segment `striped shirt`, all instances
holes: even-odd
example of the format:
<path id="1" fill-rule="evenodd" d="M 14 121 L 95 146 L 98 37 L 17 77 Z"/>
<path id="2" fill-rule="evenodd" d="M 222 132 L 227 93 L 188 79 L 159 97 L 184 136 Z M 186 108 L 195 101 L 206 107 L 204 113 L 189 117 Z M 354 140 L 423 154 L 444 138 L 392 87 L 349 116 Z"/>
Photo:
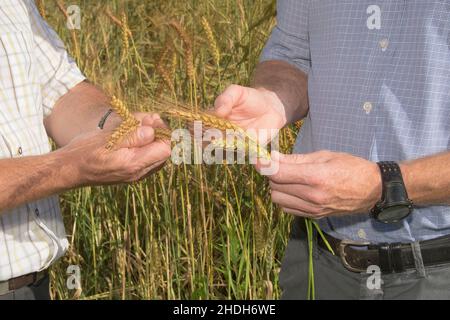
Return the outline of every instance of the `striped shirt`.
<path id="1" fill-rule="evenodd" d="M 42 120 L 50 113 L 58 98 L 65 94 L 68 90 L 85 79 L 64 48 L 63 44 L 56 34 L 40 16 L 32 0 L 1 0 L 0 7 L 0 159 L 46 154 L 52 150 Z M 57 195 L 31 203 L 0 213 L 0 281 L 5 280 L 47 268 L 50 264 L 63 255 L 68 246 Z"/>
<path id="2" fill-rule="evenodd" d="M 262 60 L 283 60 L 308 73 L 309 113 L 299 135 L 295 152 L 306 153 L 324 149 L 348 153 L 374 161 L 392 160 L 397 161 L 414 159 L 450 150 L 450 1 L 436 0 L 341 0 L 278 0 L 277 23 L 263 52 Z M 367 213 L 327 218 L 319 221 L 323 230 L 340 239 L 368 240 L 374 243 L 385 242 L 408 242 L 428 239 L 450 234 L 450 205 L 416 207 L 412 215 L 398 224 L 383 224 L 371 219 Z"/>

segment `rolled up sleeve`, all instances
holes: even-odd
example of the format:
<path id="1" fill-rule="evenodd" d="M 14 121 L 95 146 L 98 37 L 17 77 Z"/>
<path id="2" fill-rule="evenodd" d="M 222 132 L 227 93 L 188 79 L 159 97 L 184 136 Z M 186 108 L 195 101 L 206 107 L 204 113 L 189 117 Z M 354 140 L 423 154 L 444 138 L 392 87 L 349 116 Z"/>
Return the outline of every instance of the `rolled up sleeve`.
<path id="1" fill-rule="evenodd" d="M 44 116 L 49 115 L 58 99 L 79 83 L 86 79 L 66 50 L 63 43 L 54 30 L 43 20 L 33 3 L 30 14 L 33 35 L 35 47 L 34 54 L 36 61 L 38 80 L 41 87 L 43 110 Z"/>
<path id="2" fill-rule="evenodd" d="M 269 39 L 263 50 L 260 60 L 261 62 L 271 60 L 281 60 L 290 63 L 306 73 L 310 71 L 310 56 L 309 41 L 308 22 L 309 0 L 278 0 L 277 5 L 277 24 L 273 29 Z"/>

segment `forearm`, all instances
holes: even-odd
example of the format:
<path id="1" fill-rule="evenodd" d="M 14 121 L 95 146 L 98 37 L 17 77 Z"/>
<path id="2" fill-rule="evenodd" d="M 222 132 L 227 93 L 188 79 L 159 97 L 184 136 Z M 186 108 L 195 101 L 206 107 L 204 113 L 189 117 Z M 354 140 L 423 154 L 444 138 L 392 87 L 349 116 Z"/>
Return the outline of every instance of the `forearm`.
<path id="1" fill-rule="evenodd" d="M 307 79 L 307 75 L 295 67 L 283 61 L 266 61 L 259 64 L 255 70 L 252 83 L 252 87 L 257 88 L 262 88 L 274 92 L 284 105 L 286 114 L 287 122 L 292 123 L 305 117 L 309 109 L 308 100 Z"/>
<path id="2" fill-rule="evenodd" d="M 407 191 L 410 199 L 417 205 L 450 204 L 450 152 L 445 152 L 433 156 L 427 157 L 412 161 L 407 161 L 401 164 L 401 168 Z"/>
<path id="3" fill-rule="evenodd" d="M 65 146 L 75 137 L 79 135 L 90 131 L 96 129 L 100 120 L 110 108 L 109 99 L 101 89 L 87 82 L 82 82 L 73 88 L 58 100 L 52 112 L 44 121 L 48 135 L 55 141 L 58 146 Z M 108 118 L 105 124 L 105 129 L 116 126 L 120 119 L 114 112 Z"/>
<path id="4" fill-rule="evenodd" d="M 44 198 L 51 195 L 60 193 L 77 186 L 77 176 L 71 163 L 62 152 L 57 151 L 41 156 L 35 156 L 11 159 L 4 159 L 0 160 L 0 216 L 5 209 L 9 209 L 31 201 Z"/>

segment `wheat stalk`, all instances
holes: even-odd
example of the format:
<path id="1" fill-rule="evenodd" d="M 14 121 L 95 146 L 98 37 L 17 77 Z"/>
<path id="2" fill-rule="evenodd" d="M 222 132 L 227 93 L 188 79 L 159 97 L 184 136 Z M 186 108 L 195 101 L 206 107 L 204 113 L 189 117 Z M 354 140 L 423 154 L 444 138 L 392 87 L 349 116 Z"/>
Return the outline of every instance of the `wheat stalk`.
<path id="1" fill-rule="evenodd" d="M 202 25 L 205 31 L 207 40 L 208 40 L 208 45 L 212 55 L 213 55 L 216 65 L 219 66 L 220 64 L 220 52 L 218 48 L 217 42 L 215 38 L 211 27 L 208 21 L 205 17 L 202 17 L 201 22 Z"/>

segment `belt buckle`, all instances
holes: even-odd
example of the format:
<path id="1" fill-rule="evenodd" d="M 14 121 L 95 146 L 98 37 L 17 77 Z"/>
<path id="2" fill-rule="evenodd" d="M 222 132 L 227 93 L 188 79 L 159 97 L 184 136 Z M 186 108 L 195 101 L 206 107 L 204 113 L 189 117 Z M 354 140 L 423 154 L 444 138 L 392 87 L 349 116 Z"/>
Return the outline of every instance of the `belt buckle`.
<path id="1" fill-rule="evenodd" d="M 346 258 L 347 254 L 345 253 L 345 249 L 347 246 L 360 247 L 367 247 L 371 245 L 371 243 L 369 242 L 361 242 L 350 240 L 341 240 L 339 244 L 339 255 L 341 259 L 342 263 L 347 270 L 358 273 L 365 272 L 366 270 L 354 267 L 349 264 Z"/>

